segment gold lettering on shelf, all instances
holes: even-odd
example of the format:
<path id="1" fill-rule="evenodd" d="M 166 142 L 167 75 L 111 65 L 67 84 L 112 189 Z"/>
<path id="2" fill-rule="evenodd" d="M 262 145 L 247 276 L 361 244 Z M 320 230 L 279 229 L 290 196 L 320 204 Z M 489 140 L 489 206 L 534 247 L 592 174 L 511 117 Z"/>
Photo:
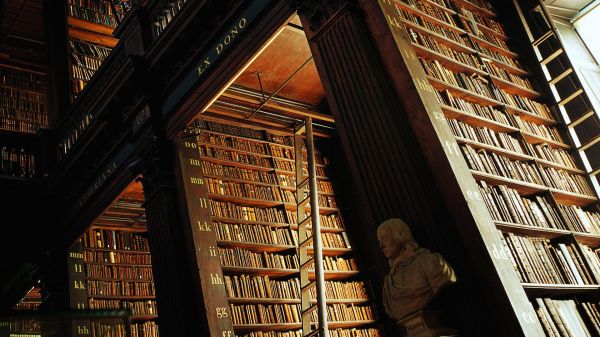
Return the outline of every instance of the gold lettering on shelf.
<path id="1" fill-rule="evenodd" d="M 83 253 L 73 252 L 69 252 L 69 257 L 72 258 L 76 258 L 83 259 Z"/>
<path id="2" fill-rule="evenodd" d="M 77 325 L 77 333 L 80 335 L 88 335 L 90 332 L 87 326 L 85 326 Z"/>
<path id="3" fill-rule="evenodd" d="M 218 256 L 218 252 L 217 247 L 213 246 L 209 246 L 209 252 L 210 256 L 214 257 Z"/>
<path id="4" fill-rule="evenodd" d="M 190 177 L 190 180 L 192 184 L 196 184 L 203 185 L 204 183 L 203 179 L 202 178 L 194 177 Z"/>
<path id="5" fill-rule="evenodd" d="M 221 277 L 217 274 L 210 273 L 212 274 L 210 274 L 211 284 L 217 285 L 220 284 L 223 284 L 223 281 Z"/>
<path id="6" fill-rule="evenodd" d="M 74 272 L 77 273 L 82 273 L 82 264 L 74 264 Z"/>
<path id="7" fill-rule="evenodd" d="M 199 198 L 200 208 L 208 208 L 208 202 L 206 198 Z"/>
<path id="8" fill-rule="evenodd" d="M 74 281 L 74 289 L 85 290 L 85 283 L 84 285 L 83 281 L 79 280 L 80 281 Z"/>
<path id="9" fill-rule="evenodd" d="M 402 27 L 401 23 L 397 20 L 397 18 L 388 14 L 387 15 L 388 21 L 390 25 L 395 27 L 398 28 L 402 28 Z"/>
<path id="10" fill-rule="evenodd" d="M 195 166 L 201 166 L 200 161 L 198 159 L 194 159 L 190 158 L 189 161 L 190 159 L 190 165 Z"/>
<path id="11" fill-rule="evenodd" d="M 511 259 L 509 254 L 511 254 L 507 247 L 503 245 L 498 245 L 494 243 L 491 245 L 492 249 L 491 247 L 492 256 L 497 259 L 510 261 Z"/>
<path id="12" fill-rule="evenodd" d="M 227 330 L 222 332 L 222 337 L 233 337 L 234 335 L 232 331 L 231 330 Z"/>
<path id="13" fill-rule="evenodd" d="M 76 304 L 76 308 L 79 309 L 85 309 L 86 307 L 84 302 L 79 302 Z"/>
<path id="14" fill-rule="evenodd" d="M 228 318 L 227 307 L 217 307 L 216 309 L 215 307 L 217 318 Z"/>
<path id="15" fill-rule="evenodd" d="M 185 147 L 188 148 L 195 148 L 193 149 L 197 148 L 197 144 L 193 142 L 185 141 L 184 144 Z"/>
<path id="16" fill-rule="evenodd" d="M 197 220 L 199 229 L 201 231 L 205 231 L 207 232 L 211 231 L 211 228 L 209 224 L 205 221 L 203 221 Z"/>

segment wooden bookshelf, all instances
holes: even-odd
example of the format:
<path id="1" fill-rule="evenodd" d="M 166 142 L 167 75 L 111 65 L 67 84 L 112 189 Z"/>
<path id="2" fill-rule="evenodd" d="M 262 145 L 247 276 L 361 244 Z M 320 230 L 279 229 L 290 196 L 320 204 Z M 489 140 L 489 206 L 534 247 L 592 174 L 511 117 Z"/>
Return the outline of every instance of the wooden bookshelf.
<path id="1" fill-rule="evenodd" d="M 409 34 L 412 46 L 434 91 L 450 129 L 473 177 L 478 183 L 482 198 L 503 240 L 504 249 L 501 253 L 511 260 L 524 290 L 535 307 L 544 309 L 571 306 L 571 302 L 552 302 L 557 297 L 589 296 L 600 291 L 600 260 L 593 250 L 600 246 L 600 213 L 589 205 L 597 205 L 598 199 L 584 177 L 585 172 L 578 164 L 570 153 L 572 146 L 563 142 L 557 127 L 561 127 L 549 109 L 537 100 L 543 101 L 542 94 L 535 90 L 529 74 L 519 66 L 519 54 L 511 50 L 510 41 L 487 0 L 450 0 L 454 10 L 432 20 L 431 13 L 425 13 L 409 3 L 397 2 L 398 15 Z M 437 32 L 442 28 L 460 33 L 448 24 L 446 15 L 451 15 L 463 32 L 460 36 L 465 39 L 464 46 Z M 593 319 L 600 317 L 600 311 L 582 302 L 579 311 L 595 315 Z M 477 57 L 476 68 L 471 63 L 471 57 L 459 53 L 473 54 Z M 443 43 L 445 48 L 436 47 L 430 39 Z M 414 20 L 400 11 L 408 12 L 422 21 Z M 429 22 L 428 28 L 414 22 Z"/>
<path id="2" fill-rule="evenodd" d="M 277 306 L 300 305 L 300 298 L 296 292 L 299 269 L 297 254 L 296 221 L 295 188 L 294 155 L 291 136 L 274 135 L 267 131 L 261 131 L 214 122 L 198 121 L 190 132 L 196 137 L 194 144 L 197 171 L 192 177 L 202 179 L 198 186 L 203 186 L 202 198 L 208 198 L 210 216 L 206 217 L 207 223 L 211 223 L 220 262 L 220 266 L 232 318 L 233 329 L 239 334 L 262 331 L 292 331 L 300 328 L 299 321 L 273 321 L 271 316 L 255 316 L 254 310 L 275 305 L 274 310 L 284 310 Z M 323 253 L 326 283 L 344 293 L 343 285 L 363 278 L 346 233 L 339 209 L 335 207 L 335 196 L 328 174 L 327 159 L 317 152 L 317 169 L 320 183 L 319 210 L 322 226 Z M 355 298 L 347 293 L 341 297 L 328 296 L 327 305 L 349 305 L 370 306 L 370 298 Z M 371 313 L 366 319 L 337 322 L 333 320 L 332 327 L 342 329 L 361 329 L 376 324 Z M 241 291 L 258 291 L 265 282 L 278 285 L 287 295 L 259 296 L 255 293 L 242 295 Z M 255 194 L 262 189 L 268 189 L 272 194 L 267 198 L 248 198 L 249 193 Z M 315 279 L 314 272 L 310 271 L 309 278 Z M 314 254 L 313 250 L 309 247 L 308 254 Z M 237 311 L 245 315 L 237 317 Z M 217 271 L 212 266 L 205 267 Z"/>
<path id="3" fill-rule="evenodd" d="M 77 242 L 73 246 L 69 254 L 70 278 L 75 287 L 71 291 L 71 304 L 80 309 L 99 309 L 108 310 L 127 309 L 131 310 L 131 329 L 136 331 L 139 337 L 158 337 L 158 316 L 150 251 L 148 242 L 144 208 L 141 206 L 143 201 L 135 198 L 141 197 L 141 184 L 137 182 L 131 184 L 110 206 L 106 208 Z M 118 332 L 115 336 L 121 336 Z"/>
<path id="4" fill-rule="evenodd" d="M 47 96 L 47 78 L 46 74 L 6 64 L 0 64 L 0 96 L 4 97 L 0 103 L 0 132 L 35 134 L 39 129 L 48 127 Z"/>

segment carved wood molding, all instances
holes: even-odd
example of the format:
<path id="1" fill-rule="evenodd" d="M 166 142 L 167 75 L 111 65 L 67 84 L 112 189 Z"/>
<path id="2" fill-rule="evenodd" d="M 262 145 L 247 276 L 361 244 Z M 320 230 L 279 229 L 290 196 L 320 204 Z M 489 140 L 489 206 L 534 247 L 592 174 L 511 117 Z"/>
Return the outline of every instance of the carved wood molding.
<path id="1" fill-rule="evenodd" d="M 310 29 L 314 31 L 321 27 L 326 22 L 333 17 L 333 15 L 345 5 L 353 3 L 351 0 L 289 0 L 290 6 L 296 10 L 298 14 L 306 16 L 310 22 Z"/>

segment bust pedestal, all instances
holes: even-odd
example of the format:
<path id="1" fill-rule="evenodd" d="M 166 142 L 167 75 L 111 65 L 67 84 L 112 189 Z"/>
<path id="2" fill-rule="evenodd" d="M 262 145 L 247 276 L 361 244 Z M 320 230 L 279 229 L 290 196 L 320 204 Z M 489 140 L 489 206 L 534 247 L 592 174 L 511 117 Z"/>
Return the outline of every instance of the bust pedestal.
<path id="1" fill-rule="evenodd" d="M 405 328 L 407 337 L 445 337 L 458 336 L 456 330 L 449 328 L 443 326 L 439 318 L 439 314 L 437 311 L 423 310 L 415 313 L 398 322 L 401 325 Z"/>

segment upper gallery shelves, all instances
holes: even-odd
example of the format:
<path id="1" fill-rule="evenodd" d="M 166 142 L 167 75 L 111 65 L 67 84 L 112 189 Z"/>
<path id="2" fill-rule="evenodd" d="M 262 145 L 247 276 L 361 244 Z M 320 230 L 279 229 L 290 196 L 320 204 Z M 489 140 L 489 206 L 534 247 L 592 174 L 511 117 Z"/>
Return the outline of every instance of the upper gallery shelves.
<path id="1" fill-rule="evenodd" d="M 288 130 L 297 122 L 311 116 L 317 128 L 322 133 L 330 133 L 333 128 L 333 117 L 326 112 L 325 94 L 305 35 L 298 16 L 294 15 L 287 24 L 280 29 L 242 69 L 232 81 L 203 113 L 204 116 L 223 118 L 236 122 L 255 123 L 259 126 L 274 130 Z"/>

